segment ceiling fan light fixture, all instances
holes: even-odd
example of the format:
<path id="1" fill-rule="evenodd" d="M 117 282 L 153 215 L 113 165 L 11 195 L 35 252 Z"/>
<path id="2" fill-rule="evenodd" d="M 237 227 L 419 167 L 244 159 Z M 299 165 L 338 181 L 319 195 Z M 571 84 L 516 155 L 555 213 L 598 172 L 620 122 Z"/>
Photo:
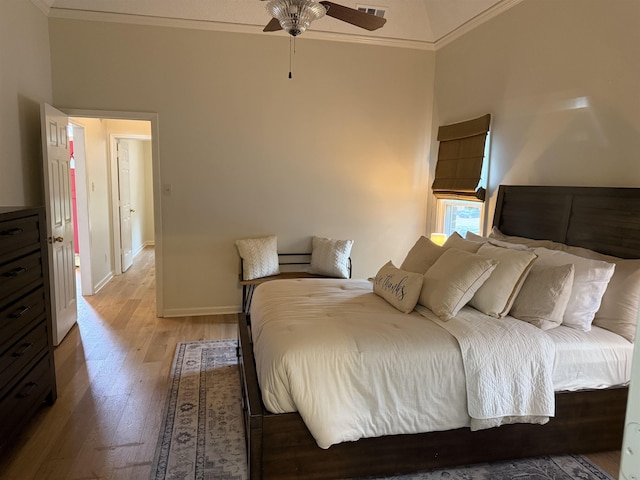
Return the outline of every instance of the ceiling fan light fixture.
<path id="1" fill-rule="evenodd" d="M 270 15 L 278 20 L 282 29 L 294 37 L 301 34 L 308 28 L 312 21 L 322 18 L 326 13 L 327 9 L 321 4 L 313 0 L 272 0 L 265 6 Z"/>

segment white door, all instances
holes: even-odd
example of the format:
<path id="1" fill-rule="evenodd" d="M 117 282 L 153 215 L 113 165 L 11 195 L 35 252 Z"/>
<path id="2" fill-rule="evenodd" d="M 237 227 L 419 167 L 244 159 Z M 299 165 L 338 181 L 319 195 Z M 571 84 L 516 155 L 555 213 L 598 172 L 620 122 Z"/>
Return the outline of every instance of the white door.
<path id="1" fill-rule="evenodd" d="M 131 215 L 134 211 L 131 206 L 130 166 L 128 144 L 124 141 L 117 141 L 117 148 L 118 172 L 118 185 L 119 205 L 120 221 L 121 257 L 122 273 L 130 268 L 133 262 L 132 245 L 132 236 Z"/>
<path id="2" fill-rule="evenodd" d="M 41 104 L 41 114 L 43 149 L 43 169 L 45 193 L 45 203 L 47 218 L 47 230 L 49 249 L 49 262 L 53 324 L 53 334 L 54 344 L 58 345 L 77 320 L 77 310 L 74 257 L 74 237 L 70 177 L 70 156 L 67 131 L 68 116 L 47 104 Z"/>
<path id="3" fill-rule="evenodd" d="M 640 413 L 638 406 L 640 403 L 640 349 L 637 344 L 633 354 L 631 377 L 626 415 L 624 435 L 621 457 L 620 480 L 631 480 L 640 478 Z M 636 327 L 636 339 L 640 338 L 640 322 Z"/>

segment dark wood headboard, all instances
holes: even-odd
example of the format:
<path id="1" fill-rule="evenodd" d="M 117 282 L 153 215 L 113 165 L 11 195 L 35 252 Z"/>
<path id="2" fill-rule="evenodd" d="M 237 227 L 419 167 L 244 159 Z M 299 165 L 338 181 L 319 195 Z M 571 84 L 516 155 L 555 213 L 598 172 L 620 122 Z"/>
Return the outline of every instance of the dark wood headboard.
<path id="1" fill-rule="evenodd" d="M 493 223 L 503 234 L 530 238 L 550 240 L 570 245 L 587 248 L 602 253 L 624 258 L 640 258 L 640 188 L 591 187 L 529 186 L 512 186 L 500 185 Z"/>

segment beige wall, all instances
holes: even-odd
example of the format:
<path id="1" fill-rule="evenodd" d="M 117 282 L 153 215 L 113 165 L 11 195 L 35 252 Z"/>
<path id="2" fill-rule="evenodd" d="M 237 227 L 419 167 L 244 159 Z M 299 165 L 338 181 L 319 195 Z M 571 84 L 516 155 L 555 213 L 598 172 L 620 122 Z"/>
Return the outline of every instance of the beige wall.
<path id="1" fill-rule="evenodd" d="M 42 205 L 41 172 L 40 103 L 52 101 L 51 75 L 48 26 L 47 16 L 29 1 L 19 0 L 1 0 L 0 6 L 0 206 Z"/>
<path id="2" fill-rule="evenodd" d="M 144 224 L 142 230 L 142 235 L 146 246 L 147 245 L 155 245 L 154 203 L 153 192 L 153 176 L 152 153 L 152 141 L 145 141 L 143 145 L 143 155 L 145 159 L 144 166 L 145 189 L 144 204 L 145 213 L 144 220 Z"/>
<path id="3" fill-rule="evenodd" d="M 111 208 L 110 173 L 108 155 L 108 139 L 106 123 L 100 119 L 88 118 L 73 118 L 73 122 L 84 127 L 85 133 L 85 161 L 86 181 L 88 190 L 87 195 L 89 219 L 89 228 L 91 260 L 91 282 L 96 292 L 102 287 L 113 277 L 113 255 L 111 217 Z M 80 249 L 87 247 L 81 244 Z"/>
<path id="4" fill-rule="evenodd" d="M 162 292 L 166 314 L 205 313 L 237 310 L 241 296 L 237 281 L 239 262 L 233 242 L 239 238 L 276 233 L 281 251 L 307 250 L 312 235 L 354 239 L 354 276 L 371 276 L 388 259 L 399 262 L 425 228 L 427 174 L 425 161 L 429 143 L 435 53 L 425 51 L 298 39 L 293 80 L 287 80 L 289 41 L 283 36 L 254 35 L 57 19 L 50 19 L 54 96 L 54 102 L 59 107 L 158 112 L 160 173 L 162 184 L 171 185 L 171 195 L 161 195 L 164 288 Z"/>
<path id="5" fill-rule="evenodd" d="M 482 25 L 437 52 L 434 125 L 447 124 L 489 112 L 493 114 L 493 136 L 488 190 L 494 195 L 499 184 L 594 185 L 640 187 L 640 2 L 633 0 L 573 0 L 551 1 L 526 0 L 503 14 Z M 430 155 L 435 159 L 437 143 Z"/>

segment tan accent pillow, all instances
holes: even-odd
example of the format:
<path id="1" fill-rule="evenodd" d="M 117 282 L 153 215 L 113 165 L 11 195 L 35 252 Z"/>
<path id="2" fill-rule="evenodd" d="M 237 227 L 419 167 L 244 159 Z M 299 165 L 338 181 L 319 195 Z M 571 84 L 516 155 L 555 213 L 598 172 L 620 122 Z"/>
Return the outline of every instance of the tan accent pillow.
<path id="1" fill-rule="evenodd" d="M 455 316 L 461 308 L 465 306 L 475 293 L 490 276 L 496 266 L 497 262 L 466 251 L 451 248 L 446 250 L 425 274 L 423 284 L 418 303 L 428 308 L 442 320 L 446 321 Z"/>
<path id="2" fill-rule="evenodd" d="M 409 313 L 414 309 L 419 297 L 423 283 L 423 274 L 405 271 L 397 268 L 389 260 L 378 272 L 373 281 L 373 292 L 380 296 L 397 309 L 404 313 Z"/>
<path id="3" fill-rule="evenodd" d="M 279 274 L 279 263 L 277 251 L 277 236 L 269 236 L 260 238 L 237 240 L 235 243 L 240 256 L 243 260 L 243 280 L 249 280 Z"/>
<path id="4" fill-rule="evenodd" d="M 489 239 L 490 238 L 481 236 L 469 231 L 467 231 L 465 235 L 465 240 L 482 243 L 486 243 Z"/>
<path id="5" fill-rule="evenodd" d="M 314 236 L 312 239 L 312 252 L 309 273 L 331 277 L 342 278 L 349 278 L 349 257 L 354 241 L 352 240 L 338 240 L 327 238 Z"/>
<path id="6" fill-rule="evenodd" d="M 421 236 L 410 250 L 400 267 L 403 270 L 423 274 L 431 267 L 444 251 L 443 247 L 437 245 L 424 236 Z"/>
<path id="7" fill-rule="evenodd" d="M 537 264 L 541 266 L 553 266 L 573 264 L 575 268 L 574 277 L 570 299 L 563 318 L 563 325 L 585 331 L 589 331 L 596 312 L 600 309 L 601 302 L 615 268 L 615 264 L 599 260 L 589 259 L 558 250 L 551 250 L 544 248 L 535 248 L 535 252 L 538 256 Z"/>
<path id="8" fill-rule="evenodd" d="M 514 302 L 509 315 L 532 324 L 544 330 L 555 328 L 561 324 L 569 301 L 574 277 L 575 267 L 571 264 L 556 266 L 538 266 L 535 262 L 525 280 L 519 293 Z"/>
<path id="9" fill-rule="evenodd" d="M 473 253 L 477 252 L 480 247 L 483 243 L 463 239 L 457 232 L 453 232 L 448 238 L 444 244 L 442 248 L 455 248 L 459 250 L 462 250 Z"/>
<path id="10" fill-rule="evenodd" d="M 478 250 L 477 254 L 483 257 L 497 261 L 497 265 L 494 271 L 484 284 L 479 288 L 469 303 L 478 310 L 486 314 L 497 318 L 501 318 L 507 315 L 533 263 L 537 258 L 536 254 L 530 251 L 525 251 L 493 245 L 485 242 Z"/>

